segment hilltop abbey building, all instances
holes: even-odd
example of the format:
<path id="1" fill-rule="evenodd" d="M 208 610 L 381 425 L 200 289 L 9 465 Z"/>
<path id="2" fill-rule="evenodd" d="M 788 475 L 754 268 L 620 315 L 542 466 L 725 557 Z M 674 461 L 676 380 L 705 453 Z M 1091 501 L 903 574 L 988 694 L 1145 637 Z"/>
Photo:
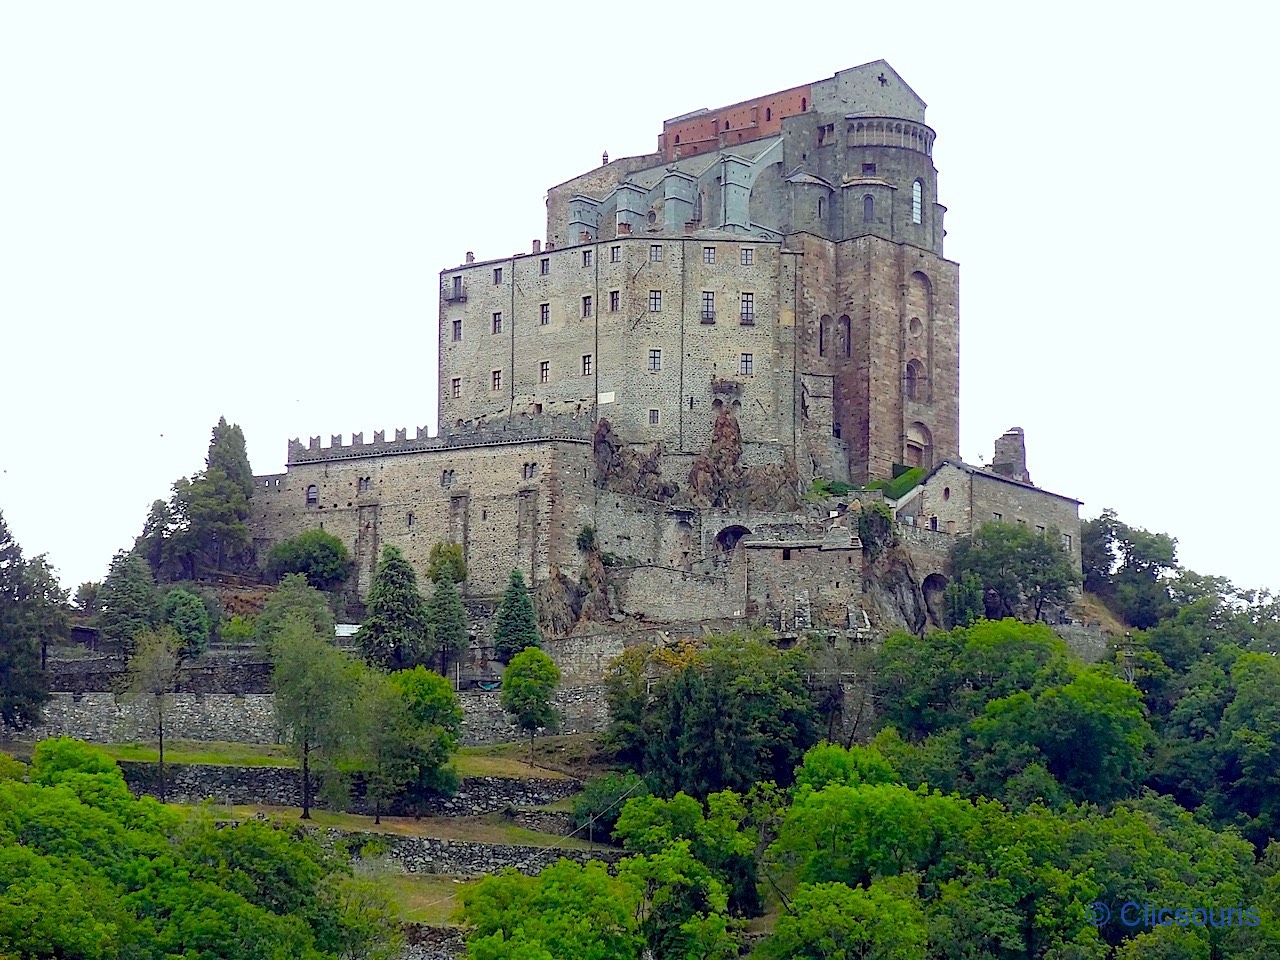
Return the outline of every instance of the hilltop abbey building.
<path id="1" fill-rule="evenodd" d="M 397 431 L 393 438 L 290 442 L 287 473 L 259 478 L 252 519 L 259 548 L 317 525 L 346 539 L 356 556 L 363 593 L 383 543 L 399 545 L 420 568 L 437 540 L 464 544 L 470 593 L 498 593 L 514 565 L 536 582 L 579 573 L 584 561 L 576 539 L 583 526 L 594 526 L 602 549 L 628 561 L 609 594 L 616 612 L 659 618 L 682 607 L 788 625 L 864 623 L 862 546 L 849 513 L 879 494 L 862 494 L 854 504 L 812 506 L 799 498 L 819 478 L 861 485 L 921 466 L 930 478 L 890 508 L 941 539 L 923 547 L 919 593 L 928 602 L 927 576 L 944 577 L 945 540 L 993 517 L 1055 527 L 1078 557 L 1077 502 L 1032 487 L 1023 462 L 1021 433 L 1007 435 L 990 472 L 962 465 L 958 449 L 958 267 L 944 257 L 944 218 L 924 101 L 882 60 L 810 84 L 666 121 L 653 154 L 611 160 L 548 191 L 546 239 L 521 256 L 466 262 L 439 274 L 439 433 Z"/>

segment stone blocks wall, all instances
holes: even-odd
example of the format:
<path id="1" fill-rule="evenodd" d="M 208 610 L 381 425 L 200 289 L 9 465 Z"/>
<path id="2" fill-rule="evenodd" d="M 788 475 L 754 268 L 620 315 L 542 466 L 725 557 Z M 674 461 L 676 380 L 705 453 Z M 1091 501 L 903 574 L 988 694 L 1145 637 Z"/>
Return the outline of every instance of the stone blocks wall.
<path id="1" fill-rule="evenodd" d="M 494 844 L 423 837 L 379 835 L 379 839 L 385 839 L 388 844 L 387 858 L 409 873 L 420 873 L 471 876 L 493 873 L 511 866 L 522 874 L 535 875 L 558 860 L 566 859 L 581 863 L 592 861 L 615 863 L 623 857 L 623 851 Z"/>
<path id="2" fill-rule="evenodd" d="M 223 805 L 256 805 L 296 807 L 301 805 L 301 784 L 299 770 L 291 767 L 235 766 L 208 764 L 166 764 L 166 792 L 170 802 L 199 804 L 208 799 Z M 571 779 L 522 779 L 491 777 L 465 777 L 454 797 L 437 797 L 423 813 L 430 816 L 471 816 L 503 811 L 510 807 L 532 807 L 548 805 L 571 796 L 581 788 L 579 782 Z M 130 789 L 137 794 L 156 794 L 158 787 L 158 764 L 125 761 L 119 763 Z M 363 798 L 362 785 L 357 781 L 353 786 L 352 800 L 347 809 L 351 812 L 371 815 L 373 811 Z M 392 806 L 385 814 L 397 815 L 398 809 Z M 324 808 L 324 802 L 317 796 L 316 806 Z"/>

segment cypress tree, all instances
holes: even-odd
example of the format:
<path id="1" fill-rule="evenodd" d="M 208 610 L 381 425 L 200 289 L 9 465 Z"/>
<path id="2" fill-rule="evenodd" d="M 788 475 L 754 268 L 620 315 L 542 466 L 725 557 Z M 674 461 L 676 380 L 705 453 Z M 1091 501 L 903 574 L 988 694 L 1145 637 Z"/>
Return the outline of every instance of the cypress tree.
<path id="1" fill-rule="evenodd" d="M 496 614 L 494 634 L 495 653 L 498 659 L 504 662 L 529 647 L 540 647 L 540 639 L 533 604 L 522 574 L 518 569 L 513 569 L 504 595 Z"/>

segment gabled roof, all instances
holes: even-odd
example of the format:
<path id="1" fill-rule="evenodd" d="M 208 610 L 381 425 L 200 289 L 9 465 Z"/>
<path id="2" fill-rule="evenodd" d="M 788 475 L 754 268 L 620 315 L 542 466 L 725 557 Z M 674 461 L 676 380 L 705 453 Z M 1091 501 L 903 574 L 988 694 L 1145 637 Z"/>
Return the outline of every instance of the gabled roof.
<path id="1" fill-rule="evenodd" d="M 966 463 L 958 459 L 943 459 L 923 479 L 916 489 L 925 484 L 947 464 L 971 475 L 993 480 L 1080 505 L 1084 502 L 1071 497 L 1052 492 L 1034 485 L 1015 480 Z"/>

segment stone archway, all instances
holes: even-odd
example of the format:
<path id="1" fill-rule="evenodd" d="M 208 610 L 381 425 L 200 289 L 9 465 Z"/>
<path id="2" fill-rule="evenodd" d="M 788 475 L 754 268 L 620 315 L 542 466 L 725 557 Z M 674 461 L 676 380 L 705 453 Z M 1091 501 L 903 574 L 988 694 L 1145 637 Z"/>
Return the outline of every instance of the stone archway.
<path id="1" fill-rule="evenodd" d="M 714 541 L 716 554 L 724 556 L 731 555 L 744 537 L 750 535 L 752 531 L 748 528 L 737 523 L 724 528 L 717 534 Z"/>
<path id="2" fill-rule="evenodd" d="M 922 592 L 927 616 L 931 624 L 942 629 L 946 628 L 945 602 L 944 593 L 949 581 L 944 575 L 936 572 L 926 576 L 922 584 Z"/>

